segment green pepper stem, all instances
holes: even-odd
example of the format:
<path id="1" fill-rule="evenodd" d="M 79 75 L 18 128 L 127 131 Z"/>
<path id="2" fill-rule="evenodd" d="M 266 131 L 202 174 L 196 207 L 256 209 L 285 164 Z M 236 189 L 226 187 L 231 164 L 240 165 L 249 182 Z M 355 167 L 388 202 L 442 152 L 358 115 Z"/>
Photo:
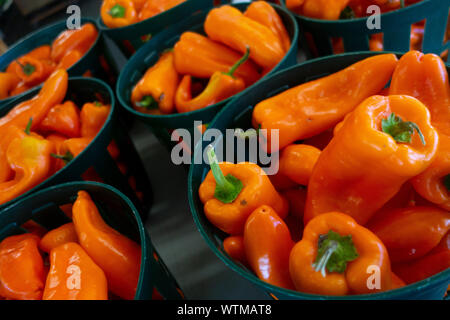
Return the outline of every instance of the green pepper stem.
<path id="1" fill-rule="evenodd" d="M 318 261 L 313 264 L 313 268 L 314 267 L 316 272 L 320 271 L 323 277 L 326 277 L 326 267 L 328 263 L 329 260 L 338 247 L 338 245 L 337 241 L 329 241 L 325 250 L 324 254 L 320 257 Z"/>
<path id="2" fill-rule="evenodd" d="M 416 123 L 409 121 L 404 121 L 398 116 L 393 113 L 391 113 L 388 118 L 382 120 L 382 131 L 390 135 L 398 142 L 406 143 L 410 143 L 412 134 L 416 131 L 418 133 L 423 145 L 426 145 L 425 139 L 420 129 Z"/>
<path id="3" fill-rule="evenodd" d="M 27 135 L 30 135 L 31 134 L 31 130 L 33 118 L 31 116 L 24 131 Z"/>
<path id="4" fill-rule="evenodd" d="M 248 60 L 250 53 L 250 49 L 247 45 L 245 54 L 233 65 L 227 73 L 224 74 L 234 77 L 234 73 L 244 62 Z"/>
<path id="5" fill-rule="evenodd" d="M 125 15 L 125 11 L 126 11 L 124 7 L 118 4 L 117 4 L 113 6 L 108 13 L 114 18 L 123 18 Z"/>
<path id="6" fill-rule="evenodd" d="M 140 101 L 135 104 L 139 107 L 142 107 L 146 109 L 154 109 L 158 108 L 158 104 L 156 100 L 150 95 L 147 95 L 143 97 L 141 101 Z"/>
<path id="7" fill-rule="evenodd" d="M 60 155 L 52 153 L 51 152 L 51 156 L 57 159 L 59 159 L 63 160 L 65 164 L 66 164 L 73 160 L 74 156 L 73 155 L 70 151 L 67 151 L 64 155 Z"/>
<path id="8" fill-rule="evenodd" d="M 27 63 L 24 66 L 20 61 L 16 60 L 16 61 L 22 69 L 22 70 L 25 74 L 26 75 L 28 76 L 31 75 L 34 71 L 35 73 L 36 67 L 31 64 Z"/>
<path id="9" fill-rule="evenodd" d="M 450 190 L 450 174 L 446 175 L 443 179 L 444 186 L 446 187 L 449 192 Z"/>
<path id="10" fill-rule="evenodd" d="M 211 145 L 209 146 L 208 147 L 207 154 L 212 173 L 216 182 L 217 186 L 224 189 L 233 189 L 233 185 L 229 182 L 226 179 L 219 165 L 218 160 L 215 154 L 214 149 Z"/>

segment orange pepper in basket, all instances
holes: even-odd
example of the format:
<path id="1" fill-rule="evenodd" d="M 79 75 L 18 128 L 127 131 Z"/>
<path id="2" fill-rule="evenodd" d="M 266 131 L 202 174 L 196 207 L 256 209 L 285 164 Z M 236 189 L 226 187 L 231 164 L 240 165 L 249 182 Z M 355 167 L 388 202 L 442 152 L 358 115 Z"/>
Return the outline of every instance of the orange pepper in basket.
<path id="1" fill-rule="evenodd" d="M 124 27 L 138 22 L 138 14 L 135 7 L 133 0 L 104 0 L 101 7 L 100 12 L 101 17 L 103 22 L 107 27 L 111 28 L 115 28 Z"/>
<path id="2" fill-rule="evenodd" d="M 105 105 L 99 102 L 95 102 L 91 103 L 86 103 L 82 106 L 80 114 L 81 130 L 81 137 L 95 137 L 99 132 L 103 126 L 110 114 L 111 110 L 111 105 Z"/>
<path id="3" fill-rule="evenodd" d="M 183 2 L 187 1 L 185 0 L 147 0 L 140 11 L 138 16 L 140 21 L 147 19 L 159 14 L 172 8 Z"/>
<path id="4" fill-rule="evenodd" d="M 39 129 L 45 132 L 52 132 L 61 134 L 70 137 L 76 137 L 80 136 L 80 127 L 79 110 L 75 104 L 71 101 L 65 101 L 64 103 L 55 105 L 54 107 L 50 109 L 46 117 L 42 121 Z"/>
<path id="5" fill-rule="evenodd" d="M 280 163 L 279 172 L 298 184 L 307 186 L 313 169 L 320 155 L 321 151 L 318 149 L 312 146 L 301 144 L 294 144 L 288 146 L 282 150 L 280 158 Z"/>
<path id="6" fill-rule="evenodd" d="M 73 222 L 70 222 L 65 224 L 46 233 L 40 240 L 39 244 L 39 248 L 46 253 L 50 253 L 52 249 L 56 248 L 61 245 L 71 242 L 78 242 L 78 239 Z"/>

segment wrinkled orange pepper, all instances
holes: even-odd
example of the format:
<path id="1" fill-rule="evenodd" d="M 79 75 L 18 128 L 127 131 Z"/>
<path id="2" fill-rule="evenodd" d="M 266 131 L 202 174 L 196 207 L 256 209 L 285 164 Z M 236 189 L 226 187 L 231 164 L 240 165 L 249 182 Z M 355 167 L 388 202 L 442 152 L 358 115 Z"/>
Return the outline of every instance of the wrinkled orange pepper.
<path id="1" fill-rule="evenodd" d="M 44 287 L 45 278 L 44 265 L 43 260 L 38 248 L 39 237 L 28 233 L 26 234 L 11 236 L 4 239 L 0 244 L 0 296 L 8 299 L 21 300 L 37 300 L 41 299 Z"/>
<path id="2" fill-rule="evenodd" d="M 280 173 L 286 176 L 293 181 L 301 185 L 308 185 L 309 180 L 312 173 L 313 168 L 319 157 L 321 152 L 320 150 L 312 146 L 301 144 L 294 144 L 288 146 L 282 150 L 280 157 L 280 165 L 279 169 Z"/>
<path id="3" fill-rule="evenodd" d="M 173 112 L 175 107 L 174 99 L 180 77 L 175 69 L 173 61 L 173 51 L 169 51 L 162 54 L 157 63 L 148 69 L 143 76 L 135 86 L 132 91 L 131 97 L 131 101 L 136 110 L 147 113 L 154 113 L 155 110 L 158 110 L 165 114 L 169 114 Z"/>
<path id="4" fill-rule="evenodd" d="M 238 261 L 244 265 L 248 264 L 245 252 L 244 243 L 244 239 L 242 235 L 237 235 L 239 236 L 230 236 L 224 239 L 223 243 L 223 247 L 226 253 L 234 260 Z"/>
<path id="5" fill-rule="evenodd" d="M 180 4 L 181 3 L 187 1 L 185 0 L 147 0 L 140 11 L 138 17 L 140 22 L 141 21 L 147 19 L 159 14 L 172 8 Z"/>
<path id="6" fill-rule="evenodd" d="M 323 213 L 338 210 L 352 216 L 359 224 L 364 225 L 373 215 L 377 211 L 397 193 L 405 182 L 425 170 L 433 161 L 437 151 L 439 140 L 436 130 L 431 126 L 429 113 L 426 107 L 418 100 L 409 96 L 396 95 L 398 96 L 373 96 L 365 100 L 336 127 L 334 137 L 326 148 L 322 152 L 313 170 L 308 187 L 308 194 L 304 218 L 306 223 L 314 217 Z"/>
<path id="7" fill-rule="evenodd" d="M 108 291 L 107 280 L 103 271 L 91 258 L 79 244 L 73 242 L 69 242 L 52 249 L 50 253 L 50 269 L 47 278 L 45 288 L 43 294 L 43 300 L 108 300 Z"/>
<path id="8" fill-rule="evenodd" d="M 216 71 L 228 72 L 233 65 L 240 59 L 240 54 L 226 46 L 197 33 L 188 31 L 183 33 L 174 47 L 174 63 L 176 71 L 180 74 L 201 78 L 210 78 Z M 238 77 L 244 79 L 247 87 L 257 81 L 260 77 L 257 67 L 251 60 L 247 60 L 237 68 L 234 74 Z"/>
<path id="9" fill-rule="evenodd" d="M 71 242 L 78 242 L 78 239 L 74 225 L 72 222 L 65 224 L 46 233 L 41 239 L 39 243 L 39 248 L 43 251 L 49 253 L 52 249 L 56 248 L 61 245 Z"/>
<path id="10" fill-rule="evenodd" d="M 124 299 L 133 299 L 135 295 L 140 272 L 141 260 L 141 249 L 140 245 L 129 239 L 106 224 L 103 220 L 95 204 L 87 192 L 79 190 L 77 199 L 73 206 L 73 220 L 80 244 L 83 248 L 94 261 L 105 273 L 108 283 L 109 290 Z"/>
<path id="11" fill-rule="evenodd" d="M 253 110 L 252 121 L 255 128 L 267 129 L 267 145 L 271 146 L 271 129 L 279 129 L 279 145 L 280 149 L 298 140 L 312 137 L 332 127 L 345 117 L 344 116 L 355 108 L 366 98 L 377 93 L 384 87 L 391 77 L 397 62 L 396 56 L 392 54 L 384 54 L 368 58 L 354 64 L 347 68 L 323 78 L 308 82 L 292 88 L 257 104 Z M 268 150 L 274 152 L 278 150 Z"/>
<path id="12" fill-rule="evenodd" d="M 39 129 L 45 132 L 52 132 L 61 134 L 70 137 L 76 137 L 80 136 L 80 127 L 79 110 L 77 106 L 71 101 L 65 101 L 64 103 L 56 105 L 50 109 L 46 117 L 42 121 Z"/>
<path id="13" fill-rule="evenodd" d="M 329 212 L 316 217 L 307 224 L 304 231 L 302 240 L 295 245 L 290 254 L 289 265 L 290 274 L 297 290 L 303 292 L 325 295 L 338 295 L 374 293 L 391 289 L 391 267 L 388 253 L 381 240 L 369 230 L 360 225 L 350 216 L 337 212 Z M 373 266 L 379 268 L 379 284 L 370 281 L 371 272 L 368 268 Z"/>
<path id="14" fill-rule="evenodd" d="M 289 256 L 294 244 L 291 238 L 290 231 L 284 222 L 271 207 L 264 205 L 257 208 L 248 218 L 245 224 L 244 235 L 244 245 L 247 259 L 250 266 L 260 279 L 270 284 L 288 289 L 293 289 L 294 287 L 289 275 Z"/>
<path id="15" fill-rule="evenodd" d="M 421 257 L 425 255 L 438 245 L 441 240 L 450 229 L 450 212 L 434 207 L 411 207 L 391 210 L 384 219 L 369 226 L 370 230 L 376 234 L 383 242 L 389 253 L 390 258 L 393 263 L 413 260 Z"/>
<path id="16" fill-rule="evenodd" d="M 250 49 L 250 58 L 260 66 L 266 69 L 271 69 L 282 60 L 285 54 L 281 41 L 269 28 L 247 17 L 238 9 L 228 5 L 224 5 L 209 12 L 205 21 L 204 26 L 205 31 L 209 38 L 222 43 L 244 54 L 249 47 Z"/>
<path id="17" fill-rule="evenodd" d="M 99 102 L 94 102 L 92 103 L 86 103 L 82 106 L 80 114 L 81 129 L 80 131 L 82 137 L 95 137 L 99 133 L 110 114 L 111 110 L 111 105 L 105 105 Z"/>
<path id="18" fill-rule="evenodd" d="M 0 72 L 0 100 L 8 98 L 15 87 L 19 84 L 20 80 L 20 78 L 15 74 L 4 72 Z"/>
<path id="19" fill-rule="evenodd" d="M 199 191 L 199 195 L 200 199 L 204 205 L 204 211 L 207 218 L 211 223 L 223 231 L 229 234 L 236 235 L 242 234 L 245 223 L 248 217 L 255 209 L 264 204 L 269 205 L 283 218 L 288 214 L 288 202 L 274 188 L 264 171 L 256 164 L 247 162 L 235 164 L 224 162 L 219 164 L 212 148 L 208 150 L 208 155 L 211 169 L 200 186 Z"/>
<path id="20" fill-rule="evenodd" d="M 138 22 L 138 14 L 132 0 L 104 0 L 101 7 L 100 12 L 101 17 L 103 22 L 107 27 L 112 28 L 124 27 Z"/>

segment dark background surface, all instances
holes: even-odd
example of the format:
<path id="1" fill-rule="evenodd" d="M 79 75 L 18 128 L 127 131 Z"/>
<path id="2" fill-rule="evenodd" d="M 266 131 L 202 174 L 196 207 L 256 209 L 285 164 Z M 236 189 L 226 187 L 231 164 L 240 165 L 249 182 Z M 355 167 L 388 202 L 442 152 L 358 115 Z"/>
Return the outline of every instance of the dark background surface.
<path id="1" fill-rule="evenodd" d="M 229 269 L 209 248 L 198 231 L 190 213 L 187 196 L 187 172 L 186 168 L 172 164 L 168 150 L 159 143 L 148 128 L 138 123 L 131 129 L 132 139 L 142 158 L 151 181 L 154 192 L 154 204 L 150 212 L 146 225 L 154 245 L 169 269 L 177 280 L 188 299 L 269 299 L 267 294 Z M 80 5 L 82 16 L 97 17 L 102 0 L 80 0 L 78 1 L 54 1 L 49 5 L 27 16 L 23 16 L 18 7 L 14 4 L 0 16 L 0 35 L 5 43 L 10 46 L 27 34 L 47 24 L 67 18 L 66 9 L 68 4 L 75 4 Z M 114 50 L 117 59 L 123 63 L 124 59 L 117 50 Z M 36 0 L 25 0 L 31 2 Z"/>

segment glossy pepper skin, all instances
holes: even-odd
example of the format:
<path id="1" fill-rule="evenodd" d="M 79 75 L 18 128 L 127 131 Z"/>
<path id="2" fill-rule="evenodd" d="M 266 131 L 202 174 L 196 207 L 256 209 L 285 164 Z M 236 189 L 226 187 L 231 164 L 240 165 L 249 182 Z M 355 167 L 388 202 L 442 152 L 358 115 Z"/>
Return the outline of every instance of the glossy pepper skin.
<path id="1" fill-rule="evenodd" d="M 179 81 L 179 77 L 173 63 L 174 59 L 173 51 L 169 51 L 162 54 L 157 63 L 148 69 L 143 76 L 135 86 L 132 91 L 131 97 L 131 101 L 136 110 L 146 113 L 154 113 L 156 109 L 165 114 L 169 114 L 173 112 L 175 108 L 175 102 L 174 104 L 175 95 Z"/>
<path id="2" fill-rule="evenodd" d="M 174 63 L 176 71 L 180 74 L 193 76 L 199 78 L 210 78 L 216 71 L 226 72 L 240 59 L 241 55 L 237 52 L 222 44 L 197 33 L 188 31 L 182 34 L 179 40 L 174 47 Z M 238 77 L 244 79 L 246 86 L 250 85 L 257 81 L 260 77 L 257 66 L 251 60 L 247 60 L 237 68 L 234 74 Z"/>
<path id="3" fill-rule="evenodd" d="M 449 179 L 450 171 L 450 127 L 449 123 L 450 115 L 450 87 L 449 80 L 445 65 L 439 56 L 432 54 L 426 54 L 416 51 L 410 51 L 401 58 L 393 76 L 390 88 L 390 94 L 405 94 L 413 96 L 425 104 L 430 111 L 432 124 L 435 126 L 439 133 L 440 143 L 436 158 L 429 168 L 411 180 L 416 191 L 423 197 L 429 201 L 434 203 L 446 210 L 450 210 L 450 198 L 449 181 L 446 186 L 445 179 Z"/>
<path id="4" fill-rule="evenodd" d="M 93 261 L 82 247 L 76 243 L 69 242 L 52 249 L 50 253 L 50 269 L 47 278 L 45 288 L 43 294 L 43 300 L 108 300 L 108 289 L 106 276 L 102 269 Z"/>
<path id="5" fill-rule="evenodd" d="M 222 72 L 218 71 L 213 73 L 206 87 L 199 95 L 192 99 L 191 86 L 191 76 L 189 75 L 184 76 L 183 79 L 177 89 L 175 97 L 175 105 L 179 113 L 197 110 L 219 102 L 245 89 L 245 84 L 243 79 L 234 77 L 234 73 L 237 68 L 249 58 L 249 50 L 247 50 L 246 54 L 231 67 L 228 72 Z"/>
<path id="6" fill-rule="evenodd" d="M 424 171 L 433 161 L 437 151 L 439 139 L 436 130 L 431 126 L 429 113 L 426 107 L 414 97 L 397 95 L 399 96 L 373 96 L 365 100 L 336 127 L 334 137 L 326 148 L 322 152 L 315 166 L 309 182 L 304 221 L 306 223 L 314 217 L 331 210 L 338 210 L 352 216 L 359 224 L 364 225 L 373 215 L 378 210 L 395 195 L 406 181 Z M 395 115 L 403 120 L 402 125 L 413 122 L 422 135 L 413 131 L 408 131 L 410 141 L 398 142 L 399 137 L 391 134 L 386 124 Z"/>
<path id="7" fill-rule="evenodd" d="M 68 137 L 76 137 L 80 136 L 80 127 L 79 110 L 77 106 L 71 101 L 65 101 L 64 103 L 56 105 L 50 109 L 46 117 L 42 121 L 40 126 L 40 130 L 47 132 L 51 132 L 58 133 L 64 135 Z"/>
<path id="8" fill-rule="evenodd" d="M 283 45 L 277 36 L 267 27 L 245 16 L 237 9 L 228 5 L 225 5 L 210 11 L 205 21 L 204 26 L 205 31 L 209 38 L 222 43 L 244 54 L 247 48 L 250 47 L 250 58 L 260 66 L 266 69 L 271 69 L 282 60 L 285 54 L 283 49 Z"/>
<path id="9" fill-rule="evenodd" d="M 45 252 L 50 253 L 52 249 L 53 249 L 67 243 L 72 242 L 78 242 L 78 238 L 76 232 L 73 222 L 70 222 L 63 225 L 48 232 L 40 239 L 39 246 L 40 249 Z"/>
<path id="10" fill-rule="evenodd" d="M 350 0 L 335 0 L 331 1 L 327 0 L 286 0 L 286 4 L 287 8 L 293 11 L 298 14 L 313 18 L 319 19 L 332 20 L 338 20 L 343 10 L 349 4 Z"/>
<path id="11" fill-rule="evenodd" d="M 280 165 L 279 169 L 280 173 L 286 176 L 293 181 L 301 185 L 307 186 L 314 167 L 320 155 L 321 151 L 318 149 L 312 146 L 300 144 L 294 144 L 288 146 L 282 150 L 280 158 Z"/>
<path id="12" fill-rule="evenodd" d="M 141 262 L 141 246 L 118 232 L 106 224 L 103 220 L 95 204 L 92 200 L 87 192 L 79 190 L 77 199 L 73 206 L 73 220 L 80 244 L 92 259 L 105 273 L 108 283 L 109 290 L 123 299 L 134 299 L 139 277 Z"/>
<path id="13" fill-rule="evenodd" d="M 351 217 L 339 212 L 329 212 L 316 217 L 307 224 L 304 231 L 302 240 L 295 245 L 290 254 L 289 267 L 291 277 L 297 290 L 303 292 L 325 295 L 339 295 L 374 293 L 391 289 L 391 270 L 389 256 L 386 249 L 380 239 L 369 230 L 361 226 Z M 330 229 L 343 237 L 350 236 L 357 253 L 353 260 L 348 261 L 343 273 L 331 272 L 327 268 L 324 274 L 316 268 L 315 262 L 318 254 L 319 240 L 320 236 L 329 234 Z M 379 287 L 369 288 L 370 277 L 371 273 L 367 271 L 370 266 L 378 266 L 380 279 Z"/>
<path id="14" fill-rule="evenodd" d="M 132 0 L 104 0 L 101 7 L 100 12 L 101 17 L 103 22 L 107 27 L 111 28 L 115 28 L 124 27 L 138 22 L 138 13 Z"/>
<path id="15" fill-rule="evenodd" d="M 59 69 L 68 69 L 73 65 L 79 61 L 83 56 L 82 52 L 78 50 L 71 50 L 61 58 L 56 68 Z"/>
<path id="16" fill-rule="evenodd" d="M 147 19 L 159 14 L 172 8 L 180 4 L 181 3 L 187 1 L 185 0 L 147 0 L 140 11 L 138 17 L 140 22 L 141 21 Z"/>
<path id="17" fill-rule="evenodd" d="M 204 205 L 204 211 L 207 218 L 211 223 L 226 233 L 233 235 L 240 235 L 244 230 L 245 223 L 250 214 L 257 208 L 265 204 L 273 208 L 279 215 L 282 218 L 286 217 L 289 209 L 287 200 L 282 197 L 274 188 L 265 172 L 257 165 L 253 163 L 245 162 L 236 164 L 225 162 L 218 164 L 214 164 L 202 183 L 198 191 L 200 199 Z M 229 182 L 230 175 L 240 181 L 242 188 L 232 201 L 223 202 L 217 198 L 217 188 Z"/>
<path id="18" fill-rule="evenodd" d="M 8 98 L 11 94 L 12 90 L 19 84 L 20 80 L 20 79 L 16 74 L 4 72 L 0 72 L 0 100 Z"/>
<path id="19" fill-rule="evenodd" d="M 391 259 L 393 263 L 413 260 L 424 256 L 437 246 L 442 239 L 450 229 L 450 212 L 434 207 L 415 207 L 395 209 L 390 211 L 385 218 L 369 226 L 369 229 L 377 235 L 382 240 L 388 251 Z"/>
<path id="20" fill-rule="evenodd" d="M 109 116 L 111 111 L 111 106 L 106 104 L 106 105 L 99 102 L 95 102 L 91 103 L 86 103 L 82 106 L 80 114 L 80 119 L 81 127 L 80 132 L 82 137 L 95 137 L 102 128 Z"/>
<path id="21" fill-rule="evenodd" d="M 264 205 L 255 210 L 249 217 L 246 222 L 244 232 L 244 246 L 248 262 L 250 266 L 260 279 L 273 285 L 282 287 L 288 289 L 294 289 L 289 272 L 289 256 L 294 244 L 291 238 L 290 231 L 285 223 L 271 207 Z"/>
<path id="22" fill-rule="evenodd" d="M 291 43 L 289 35 L 284 25 L 282 20 L 275 10 L 270 4 L 265 1 L 254 1 L 249 5 L 244 13 L 244 16 L 256 21 L 267 27 L 279 38 L 285 52 L 286 52 L 290 49 Z"/>
<path id="23" fill-rule="evenodd" d="M 45 279 L 44 265 L 43 260 L 38 248 L 39 237 L 35 235 L 27 233 L 27 234 L 18 235 L 7 237 L 0 244 L 0 296 L 5 298 L 17 300 L 37 300 L 41 299 L 44 287 Z"/>
<path id="24" fill-rule="evenodd" d="M 312 137 L 334 126 L 348 113 L 354 109 L 365 99 L 379 92 L 390 79 L 397 62 L 396 56 L 392 54 L 384 54 L 368 58 L 354 64 L 347 68 L 323 78 L 308 82 L 292 88 L 257 104 L 253 110 L 252 123 L 255 128 L 268 129 L 267 139 L 269 147 L 271 143 L 270 129 L 279 129 L 279 145 L 280 149 L 296 141 Z M 278 150 L 268 150 L 273 152 Z"/>

